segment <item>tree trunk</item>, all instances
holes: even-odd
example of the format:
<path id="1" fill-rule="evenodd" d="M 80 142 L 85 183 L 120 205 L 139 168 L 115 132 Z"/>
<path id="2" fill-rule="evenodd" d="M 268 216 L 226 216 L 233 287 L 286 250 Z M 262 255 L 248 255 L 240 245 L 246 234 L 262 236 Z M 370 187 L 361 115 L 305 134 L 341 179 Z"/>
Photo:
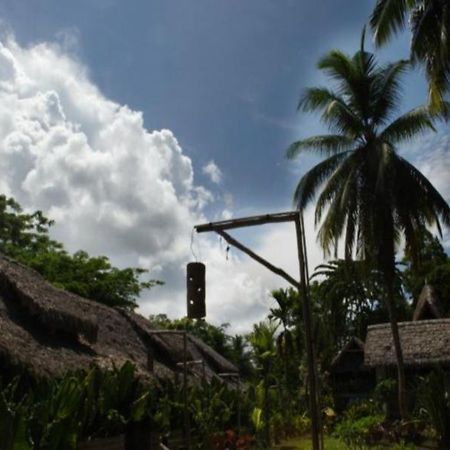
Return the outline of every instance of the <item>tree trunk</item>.
<path id="1" fill-rule="evenodd" d="M 396 358 L 398 381 L 398 402 L 399 412 L 402 419 L 406 420 L 409 416 L 408 412 L 406 382 L 404 362 L 398 326 L 396 318 L 395 306 L 394 281 L 390 276 L 386 281 L 388 292 L 386 305 L 387 304 L 391 329 Z"/>

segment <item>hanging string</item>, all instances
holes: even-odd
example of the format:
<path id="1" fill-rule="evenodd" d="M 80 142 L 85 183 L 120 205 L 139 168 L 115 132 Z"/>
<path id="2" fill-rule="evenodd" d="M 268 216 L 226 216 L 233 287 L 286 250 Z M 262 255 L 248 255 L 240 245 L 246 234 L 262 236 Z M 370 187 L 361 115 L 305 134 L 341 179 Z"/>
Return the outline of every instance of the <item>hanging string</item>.
<path id="1" fill-rule="evenodd" d="M 228 262 L 229 258 L 229 253 L 231 248 L 230 245 L 227 244 L 225 248 L 226 259 Z M 220 249 L 222 252 L 223 248 L 223 244 L 224 240 L 220 235 L 219 240 Z"/>
<path id="2" fill-rule="evenodd" d="M 194 250 L 194 238 L 195 230 L 196 229 L 192 228 L 191 236 L 190 247 L 191 252 L 195 260 L 195 262 L 198 262 L 198 259 L 196 254 Z"/>

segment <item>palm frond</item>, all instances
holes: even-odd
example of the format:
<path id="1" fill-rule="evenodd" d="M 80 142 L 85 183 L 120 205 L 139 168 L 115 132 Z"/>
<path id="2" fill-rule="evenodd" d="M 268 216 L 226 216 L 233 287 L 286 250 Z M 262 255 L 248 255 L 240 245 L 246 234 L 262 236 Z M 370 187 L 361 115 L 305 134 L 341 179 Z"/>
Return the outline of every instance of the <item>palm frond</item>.
<path id="1" fill-rule="evenodd" d="M 353 140 L 345 136 L 339 135 L 320 135 L 297 141 L 290 145 L 287 151 L 287 157 L 290 159 L 297 157 L 300 153 L 306 150 L 312 150 L 323 156 L 330 156 L 343 151 L 350 149 L 353 143 Z"/>
<path id="2" fill-rule="evenodd" d="M 428 131 L 435 131 L 430 115 L 427 109 L 423 107 L 419 107 L 399 117 L 383 130 L 383 131 L 380 135 L 380 139 L 393 145 L 399 143 L 412 140 L 414 138 L 419 134 Z"/>
<path id="3" fill-rule="evenodd" d="M 338 191 L 347 181 L 352 174 L 356 179 L 359 166 L 364 158 L 364 149 L 358 149 L 351 152 L 346 159 L 341 161 L 338 167 L 334 171 L 329 174 L 329 178 L 316 203 L 315 220 L 316 224 L 320 223 L 323 211 L 332 200 Z"/>
<path id="4" fill-rule="evenodd" d="M 346 103 L 344 98 L 332 91 L 326 88 L 308 88 L 303 93 L 299 101 L 298 108 L 306 112 L 322 112 L 322 121 L 330 126 L 332 129 L 344 134 L 350 134 L 354 136 L 362 132 L 363 126 L 361 120 L 350 107 Z"/>
<path id="5" fill-rule="evenodd" d="M 319 69 L 324 71 L 327 75 L 336 80 L 340 83 L 354 79 L 357 75 L 352 59 L 348 57 L 345 53 L 339 50 L 332 50 L 319 60 L 317 66 Z"/>
<path id="6" fill-rule="evenodd" d="M 403 28 L 406 19 L 406 15 L 413 2 L 408 0 L 378 0 L 370 19 L 370 24 L 374 33 L 374 38 L 376 45 L 380 46 L 386 43 L 390 39 L 392 35 L 396 33 Z"/>
<path id="7" fill-rule="evenodd" d="M 374 102 L 371 107 L 373 118 L 373 124 L 378 125 L 384 123 L 388 118 L 390 112 L 396 108 L 399 103 L 401 94 L 400 78 L 406 71 L 410 65 L 410 61 L 402 60 L 394 63 L 387 64 L 378 71 L 374 81 L 374 88 L 372 93 Z"/>
<path id="8" fill-rule="evenodd" d="M 302 176 L 296 188 L 294 195 L 294 203 L 298 210 L 303 210 L 315 196 L 317 190 L 323 182 L 323 181 L 327 179 L 345 158 L 347 158 L 352 151 L 342 152 L 328 158 L 315 166 Z"/>
<path id="9" fill-rule="evenodd" d="M 396 204 L 400 206 L 402 201 L 414 202 L 414 208 L 409 208 L 414 212 L 421 215 L 428 223 L 428 225 L 433 225 L 437 216 L 448 228 L 450 225 L 450 208 L 447 202 L 424 175 L 404 158 L 396 154 L 396 168 L 397 176 L 403 185 L 403 188 L 398 187 L 395 196 Z"/>
<path id="10" fill-rule="evenodd" d="M 419 62 L 425 66 L 429 90 L 429 105 L 433 113 L 438 114 L 446 113 L 443 109 L 444 96 L 450 87 L 450 8 L 448 2 L 436 0 L 432 0 L 421 3 L 415 7 L 411 15 L 411 30 L 412 34 L 411 49 L 411 57 L 415 62 Z"/>

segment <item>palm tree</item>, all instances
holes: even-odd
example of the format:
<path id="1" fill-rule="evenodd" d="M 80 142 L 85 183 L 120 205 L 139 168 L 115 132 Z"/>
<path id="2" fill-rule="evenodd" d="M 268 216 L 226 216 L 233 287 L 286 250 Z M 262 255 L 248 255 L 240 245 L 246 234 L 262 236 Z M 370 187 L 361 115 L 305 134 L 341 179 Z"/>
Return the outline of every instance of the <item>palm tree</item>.
<path id="1" fill-rule="evenodd" d="M 425 66 L 429 87 L 429 102 L 434 112 L 448 112 L 442 96 L 450 89 L 450 3 L 446 0 L 378 0 L 371 17 L 371 25 L 374 32 L 375 41 L 377 45 L 384 45 L 394 33 L 404 27 L 408 15 L 412 35 L 411 44 L 411 60 Z"/>
<path id="2" fill-rule="evenodd" d="M 270 447 L 271 438 L 270 437 L 270 406 L 269 401 L 270 375 L 273 362 L 276 356 L 275 336 L 278 326 L 271 320 L 263 322 L 253 325 L 253 330 L 248 339 L 253 351 L 253 356 L 257 369 L 261 371 L 263 378 L 264 397 L 263 399 L 264 433 L 265 446 Z"/>
<path id="3" fill-rule="evenodd" d="M 317 305 L 321 328 L 325 331 L 325 336 L 331 344 L 329 351 L 334 355 L 338 349 L 343 347 L 351 337 L 364 338 L 369 324 L 377 323 L 388 320 L 387 310 L 381 300 L 384 296 L 384 283 L 379 271 L 371 270 L 364 261 L 349 259 L 338 259 L 317 266 L 311 279 L 320 279 L 316 289 L 316 296 L 321 302 Z M 401 283 L 402 279 L 402 273 L 397 268 L 395 285 L 397 314 L 401 314 L 402 319 L 409 317 L 409 309 L 403 294 Z"/>
<path id="4" fill-rule="evenodd" d="M 280 289 L 272 291 L 271 295 L 278 304 L 278 308 L 270 308 L 269 320 L 275 320 L 282 326 L 282 330 L 278 335 L 276 339 L 278 353 L 283 361 L 284 383 L 284 390 L 282 391 L 283 401 L 285 405 L 283 412 L 285 419 L 289 413 L 290 400 L 289 389 L 289 363 L 293 356 L 293 335 L 289 327 L 293 320 L 292 316 L 295 302 L 297 300 L 297 293 L 293 288 L 287 289 Z"/>
<path id="5" fill-rule="evenodd" d="M 364 51 L 364 32 L 360 51 L 351 57 L 337 50 L 332 51 L 319 61 L 318 67 L 336 82 L 335 90 L 320 87 L 307 89 L 300 99 L 299 109 L 321 112 L 321 120 L 329 127 L 333 134 L 310 137 L 293 143 L 288 150 L 288 157 L 293 158 L 307 150 L 326 156 L 325 160 L 316 165 L 301 178 L 295 191 L 294 200 L 299 210 L 304 210 L 320 190 L 315 211 L 316 226 L 320 224 L 318 238 L 328 255 L 341 238 L 344 243 L 346 260 L 356 256 L 382 273 L 386 289 L 386 306 L 388 310 L 397 360 L 399 395 L 399 409 L 402 417 L 407 417 L 405 380 L 403 358 L 394 306 L 395 290 L 395 254 L 403 238 L 407 250 L 414 256 L 420 247 L 422 231 L 428 226 L 435 225 L 441 233 L 440 219 L 445 225 L 450 226 L 450 208 L 426 177 L 396 152 L 396 145 L 410 141 L 421 132 L 434 129 L 426 108 L 417 108 L 393 120 L 392 115 L 399 103 L 400 91 L 399 86 L 400 78 L 408 64 L 402 61 L 380 66 L 376 61 L 374 55 Z"/>
<path id="6" fill-rule="evenodd" d="M 289 327 L 293 319 L 292 318 L 293 311 L 296 294 L 294 290 L 290 288 L 291 289 L 280 289 L 272 291 L 271 295 L 278 304 L 278 308 L 270 308 L 269 319 L 278 321 L 282 326 L 283 330 L 277 335 L 277 346 L 280 354 L 283 358 L 285 362 L 285 378 L 287 383 L 287 359 L 292 349 L 293 341 L 292 333 Z"/>

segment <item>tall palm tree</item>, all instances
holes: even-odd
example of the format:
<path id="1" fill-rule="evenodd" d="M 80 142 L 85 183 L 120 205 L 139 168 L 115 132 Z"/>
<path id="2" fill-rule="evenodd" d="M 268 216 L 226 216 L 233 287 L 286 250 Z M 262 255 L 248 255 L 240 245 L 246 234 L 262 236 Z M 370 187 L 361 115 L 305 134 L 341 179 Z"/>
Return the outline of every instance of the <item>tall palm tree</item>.
<path id="1" fill-rule="evenodd" d="M 421 233 L 427 226 L 436 225 L 441 232 L 441 220 L 445 225 L 450 226 L 450 207 L 425 176 L 397 153 L 396 145 L 410 141 L 421 132 L 434 129 L 426 108 L 417 108 L 395 119 L 391 118 L 400 102 L 400 78 L 408 64 L 403 61 L 378 66 L 373 54 L 364 51 L 364 32 L 360 51 L 351 57 L 337 50 L 332 51 L 319 61 L 318 67 L 333 79 L 336 85 L 334 90 L 322 87 L 306 89 L 300 100 L 298 109 L 320 112 L 322 121 L 329 127 L 333 134 L 310 137 L 293 143 L 288 150 L 288 157 L 294 158 L 307 149 L 327 158 L 306 173 L 298 183 L 294 197 L 298 209 L 302 210 L 318 195 L 315 213 L 316 225 L 320 225 L 318 236 L 323 249 L 329 253 L 343 239 L 346 259 L 356 256 L 382 273 L 386 289 L 386 305 L 388 310 L 397 360 L 400 414 L 407 417 L 405 380 L 403 358 L 394 306 L 395 292 L 395 255 L 402 239 L 411 255 L 416 255 L 421 243 Z"/>
<path id="2" fill-rule="evenodd" d="M 394 33 L 403 28 L 408 16 L 412 35 L 411 44 L 411 59 L 425 66 L 429 87 L 429 102 L 434 112 L 448 112 L 443 99 L 444 94 L 450 89 L 450 3 L 446 0 L 378 0 L 371 17 L 371 25 L 374 32 L 375 41 L 377 45 L 384 45 Z"/>

